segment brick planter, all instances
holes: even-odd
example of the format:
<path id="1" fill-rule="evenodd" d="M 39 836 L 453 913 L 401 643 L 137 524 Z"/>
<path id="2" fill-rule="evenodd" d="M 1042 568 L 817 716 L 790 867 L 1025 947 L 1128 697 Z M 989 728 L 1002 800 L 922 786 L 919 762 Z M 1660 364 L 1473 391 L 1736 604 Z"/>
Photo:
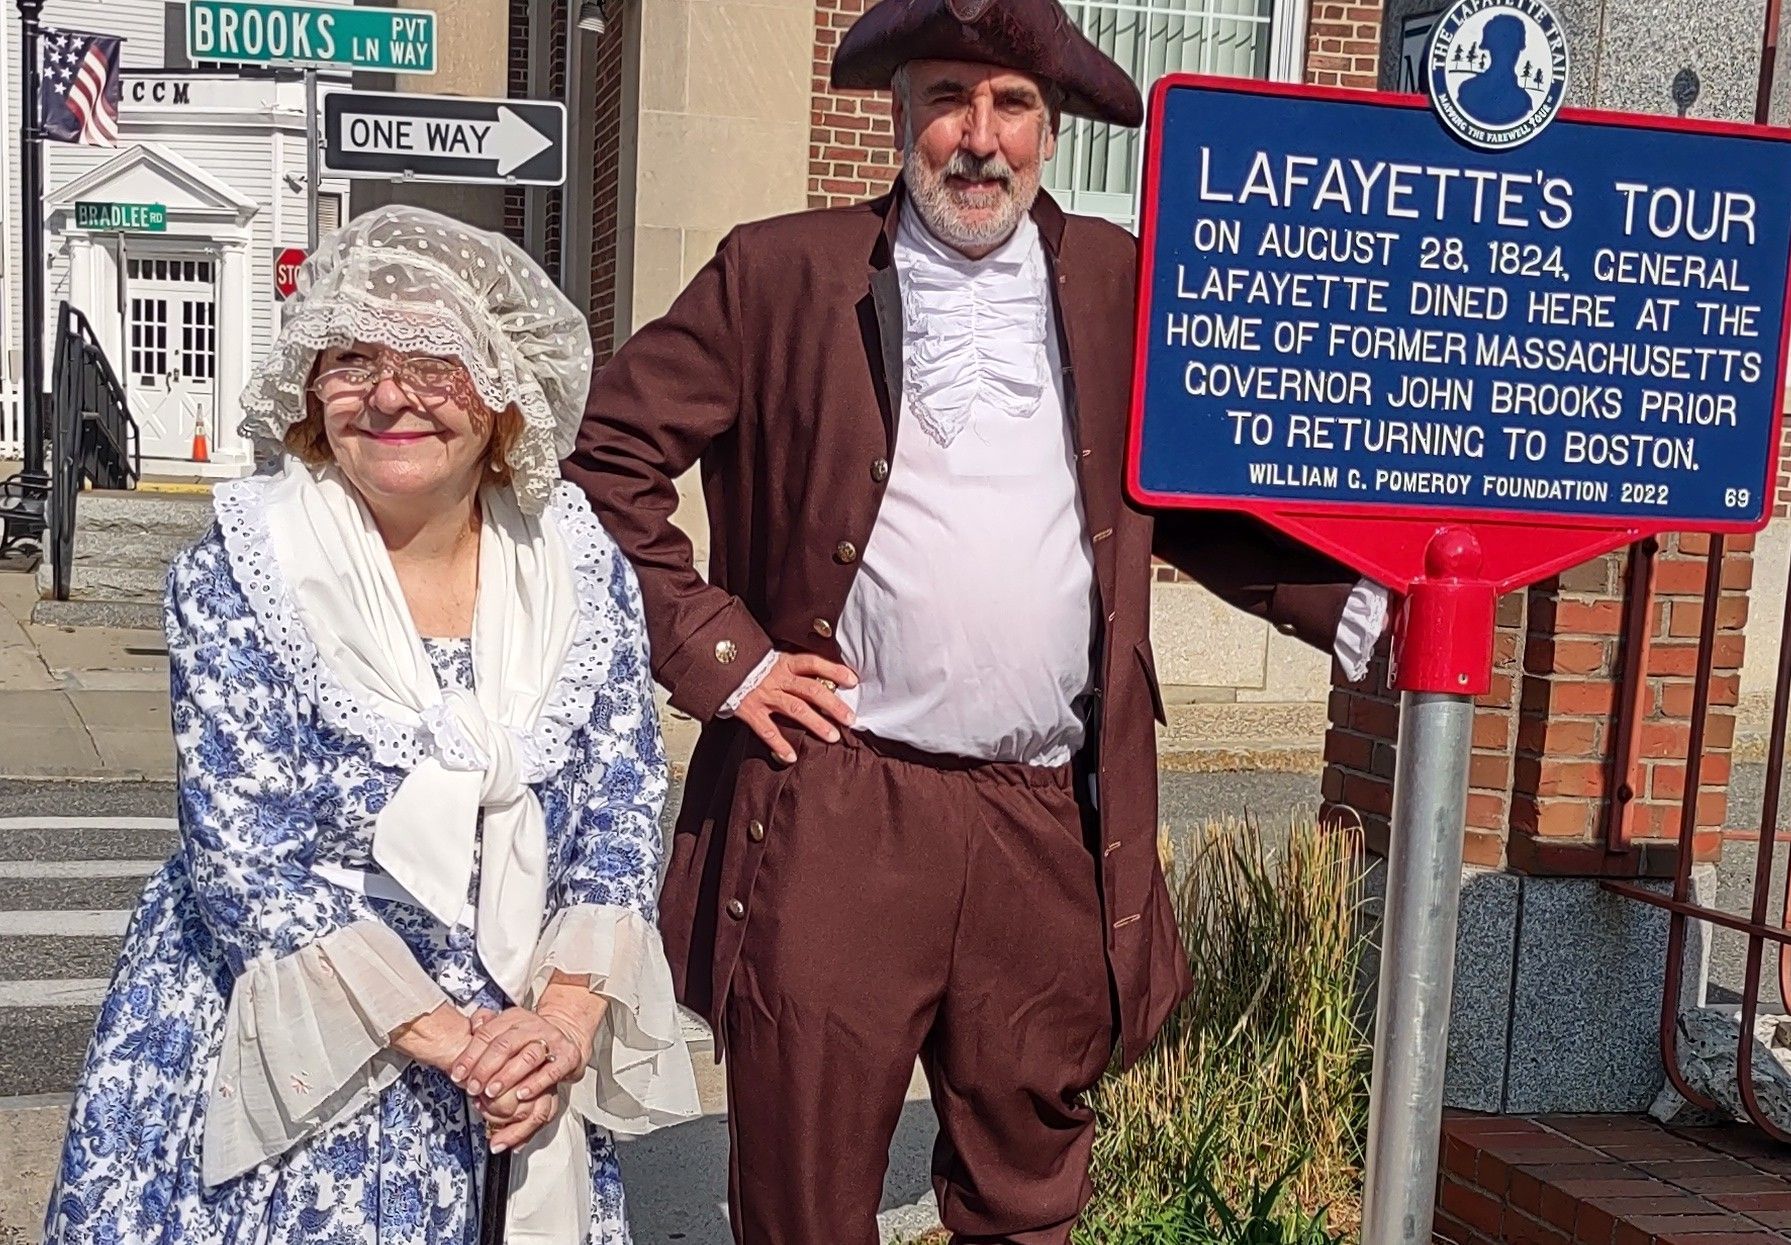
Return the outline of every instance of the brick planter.
<path id="1" fill-rule="evenodd" d="M 1556 1116 L 1531 1119 L 1452 1113 L 1445 1119 L 1436 1238 L 1459 1245 L 1763 1245 L 1791 1241 L 1791 1151 L 1744 1127 L 1669 1129 L 1641 1116 Z"/>

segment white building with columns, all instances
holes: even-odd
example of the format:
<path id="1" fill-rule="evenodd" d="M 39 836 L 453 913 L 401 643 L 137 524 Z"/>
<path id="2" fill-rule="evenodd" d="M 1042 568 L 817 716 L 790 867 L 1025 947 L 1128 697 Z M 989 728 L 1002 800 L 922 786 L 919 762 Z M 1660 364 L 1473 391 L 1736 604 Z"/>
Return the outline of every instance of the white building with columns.
<path id="1" fill-rule="evenodd" d="M 236 475 L 252 469 L 252 448 L 235 433 L 241 417 L 239 398 L 250 364 L 267 349 L 278 322 L 277 255 L 306 241 L 304 88 L 296 77 L 245 77 L 225 71 L 127 70 L 120 118 L 121 142 L 115 149 L 46 143 L 44 217 L 48 265 L 45 322 L 52 350 L 58 304 L 65 298 L 88 318 L 124 388 L 139 426 L 146 474 Z M 122 228 L 95 227 L 82 221 L 81 204 L 155 206 L 154 229 L 143 227 L 142 214 L 125 213 Z M 348 183 L 323 183 L 320 215 L 326 233 L 341 217 Z M 191 462 L 196 432 L 205 435 L 210 462 Z"/>

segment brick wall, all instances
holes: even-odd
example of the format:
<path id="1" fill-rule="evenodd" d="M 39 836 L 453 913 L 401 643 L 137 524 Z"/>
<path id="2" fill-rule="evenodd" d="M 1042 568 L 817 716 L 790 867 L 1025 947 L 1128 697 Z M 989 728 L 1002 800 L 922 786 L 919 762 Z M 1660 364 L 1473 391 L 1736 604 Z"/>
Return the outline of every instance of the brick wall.
<path id="1" fill-rule="evenodd" d="M 1686 775 L 1708 537 L 1664 536 L 1657 556 L 1639 713 L 1634 717 L 1635 761 L 1627 774 L 1621 774 L 1619 700 L 1630 655 L 1626 647 L 1629 553 L 1608 554 L 1500 601 L 1492 688 L 1476 702 L 1464 858 L 1472 864 L 1546 874 L 1661 875 L 1671 870 L 1672 855 L 1661 848 L 1677 837 Z M 1385 851 L 1399 710 L 1382 655 L 1363 684 L 1333 690 L 1324 792 L 1328 814 L 1361 819 L 1374 849 Z M 1717 855 L 1726 805 L 1752 565 L 1752 537 L 1733 537 L 1724 562 L 1694 847 L 1700 860 Z M 1631 849 L 1607 851 L 1613 793 L 1626 782 L 1634 793 L 1626 814 Z"/>
<path id="2" fill-rule="evenodd" d="M 566 3 L 553 3 L 550 8 L 549 48 L 547 98 L 565 99 L 566 78 L 569 61 L 568 49 L 569 7 Z M 536 256 L 556 284 L 562 280 L 562 225 L 564 202 L 563 188 L 557 187 L 540 187 L 535 191 L 545 200 L 543 246 L 544 254 Z"/>
<path id="3" fill-rule="evenodd" d="M 1454 1245 L 1767 1245 L 1787 1240 L 1784 1229 L 1791 1226 L 1791 1182 L 1781 1146 L 1742 1125 L 1667 1129 L 1644 1117 L 1591 1115 L 1520 1118 L 1450 1113 L 1444 1122 L 1434 1239 Z"/>
<path id="4" fill-rule="evenodd" d="M 1311 84 L 1374 90 L 1378 84 L 1382 13 L 1381 5 L 1351 0 L 1316 0 L 1310 5 L 1307 47 L 1306 81 Z"/>
<path id="5" fill-rule="evenodd" d="M 594 128 L 592 159 L 592 193 L 590 322 L 597 365 L 607 362 L 616 348 L 616 292 L 619 257 L 620 153 L 622 117 L 623 55 L 626 23 L 638 20 L 636 5 L 612 5 L 608 32 L 593 39 L 587 59 L 592 79 Z"/>
<path id="6" fill-rule="evenodd" d="M 531 36 L 529 9 L 529 0 L 508 0 L 508 49 L 506 75 L 506 97 L 523 98 L 529 95 L 529 63 Z M 507 188 L 504 193 L 504 234 L 519 246 L 524 244 L 526 224 L 526 202 L 522 188 Z"/>
<path id="7" fill-rule="evenodd" d="M 1631 654 L 1626 651 L 1625 614 L 1642 607 L 1624 554 L 1596 559 L 1530 591 L 1533 628 L 1526 652 L 1511 841 L 1512 864 L 1531 872 L 1597 872 L 1595 857 L 1618 818 L 1627 819 L 1628 838 L 1647 842 L 1677 838 L 1686 780 L 1708 537 L 1688 534 L 1661 537 L 1647 624 L 1646 662 L 1638 671 L 1640 701 L 1621 704 Z M 1724 820 L 1752 565 L 1752 537 L 1732 538 L 1724 561 L 1695 839 L 1699 858 L 1715 857 Z M 1635 760 L 1627 773 L 1620 772 L 1621 712 L 1631 711 Z M 1613 872 L 1660 872 L 1660 866 L 1621 857 L 1607 861 Z M 1612 800 L 1627 785 L 1634 798 Z"/>
<path id="8" fill-rule="evenodd" d="M 504 193 L 504 234 L 520 246 L 527 246 L 528 197 L 531 193 L 544 196 L 544 238 L 539 253 L 532 254 L 556 283 L 560 278 L 560 226 L 562 191 L 555 187 L 507 188 Z M 506 95 L 510 98 L 533 98 L 540 94 L 531 88 L 530 62 L 533 51 L 529 0 L 508 0 L 509 43 L 506 67 Z M 566 4 L 554 4 L 551 10 L 549 29 L 549 53 L 548 98 L 563 99 L 567 61 L 568 11 Z"/>
<path id="9" fill-rule="evenodd" d="M 894 147 L 888 94 L 881 92 L 834 91 L 827 85 L 832 56 L 844 31 L 869 7 L 873 0 L 816 0 L 808 190 L 808 206 L 815 208 L 841 205 L 880 195 L 894 180 L 901 160 Z"/>
<path id="10" fill-rule="evenodd" d="M 1777 492 L 1773 513 L 1778 516 L 1784 516 L 1791 512 L 1791 421 L 1787 421 L 1784 429 L 1777 483 Z"/>

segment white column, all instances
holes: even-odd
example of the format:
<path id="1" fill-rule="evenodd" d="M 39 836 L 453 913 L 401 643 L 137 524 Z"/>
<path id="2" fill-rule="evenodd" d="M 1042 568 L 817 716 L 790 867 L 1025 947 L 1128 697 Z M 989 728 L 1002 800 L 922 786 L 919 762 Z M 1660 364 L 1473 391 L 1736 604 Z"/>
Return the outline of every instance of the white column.
<path id="1" fill-rule="evenodd" d="M 67 233 L 70 251 L 69 301 L 86 317 L 115 373 L 122 379 L 127 365 L 122 307 L 120 301 L 120 269 L 125 242 L 116 235 L 91 238 L 77 231 Z M 52 338 L 57 329 L 57 306 L 46 310 L 46 323 Z"/>
<path id="2" fill-rule="evenodd" d="M 218 313 L 219 317 L 216 378 L 218 419 L 213 453 L 214 461 L 242 464 L 246 468 L 252 464 L 252 444 L 236 430 L 242 419 L 240 398 L 247 379 L 247 362 L 251 353 L 249 330 L 252 316 L 249 260 L 246 240 L 222 241 Z"/>

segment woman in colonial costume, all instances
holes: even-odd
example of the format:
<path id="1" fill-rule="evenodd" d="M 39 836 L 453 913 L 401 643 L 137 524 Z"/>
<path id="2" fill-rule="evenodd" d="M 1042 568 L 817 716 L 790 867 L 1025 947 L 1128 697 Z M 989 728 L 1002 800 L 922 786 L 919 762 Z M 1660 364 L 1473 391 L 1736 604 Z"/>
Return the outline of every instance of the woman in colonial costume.
<path id="1" fill-rule="evenodd" d="M 332 1242 L 389 1245 L 472 1241 L 500 1190 L 485 1188 L 488 1157 L 510 1151 L 507 1240 L 603 1245 L 628 1239 L 612 1132 L 639 1132 L 695 1113 L 695 1090 L 655 922 L 666 767 L 651 692 L 639 590 L 627 562 L 556 465 L 572 444 L 593 357 L 584 320 L 527 256 L 505 240 L 415 208 L 390 208 L 356 219 L 309 260 L 277 341 L 245 393 L 246 430 L 283 446 L 275 471 L 216 489 L 217 525 L 173 564 L 166 603 L 182 847 L 145 888 L 80 1081 L 45 1232 L 50 1242 Z"/>

